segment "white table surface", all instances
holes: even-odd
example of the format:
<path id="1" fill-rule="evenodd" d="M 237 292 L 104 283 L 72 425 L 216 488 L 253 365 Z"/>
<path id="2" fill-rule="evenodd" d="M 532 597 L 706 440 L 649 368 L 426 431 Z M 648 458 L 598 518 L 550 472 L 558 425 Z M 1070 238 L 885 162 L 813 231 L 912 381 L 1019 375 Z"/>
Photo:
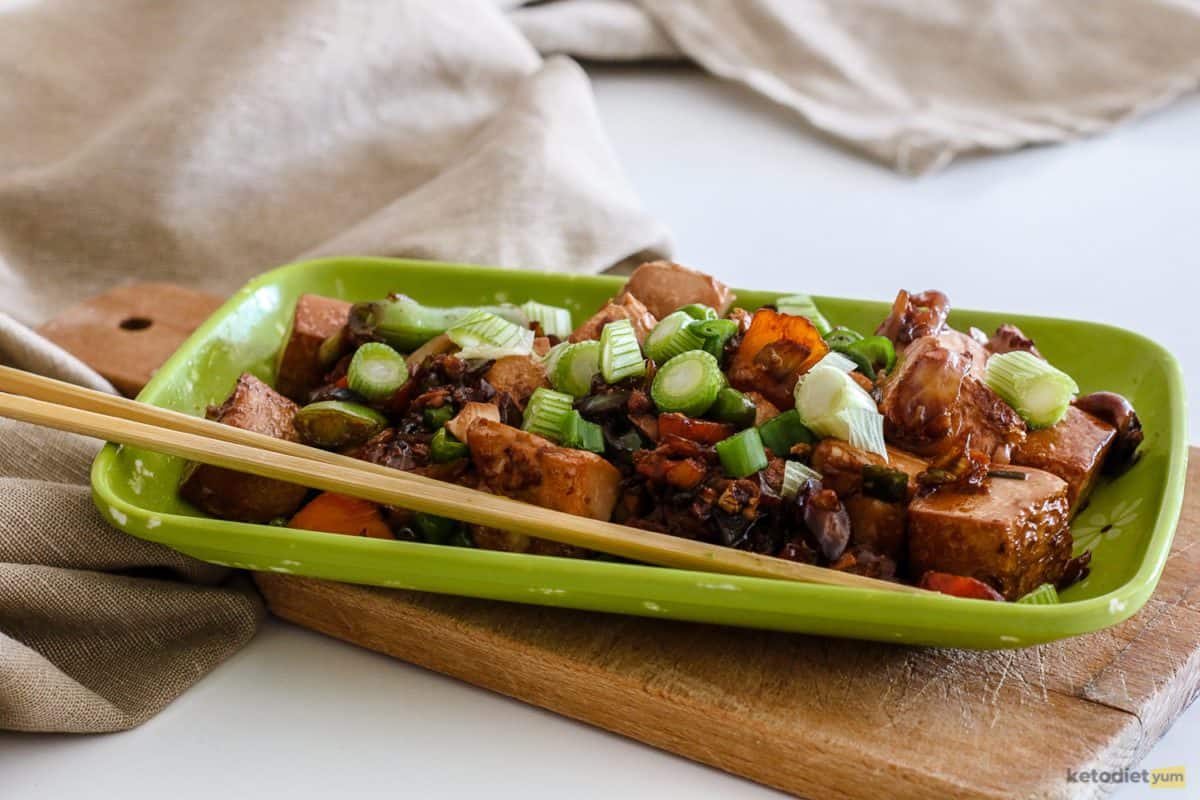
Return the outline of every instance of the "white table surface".
<path id="1" fill-rule="evenodd" d="M 1200 336 L 1196 334 L 1200 264 L 1200 98 L 1194 98 L 1092 141 L 971 161 L 929 178 L 910 180 L 846 153 L 805 131 L 786 113 L 740 90 L 683 69 L 593 69 L 598 106 L 618 153 L 648 208 L 672 227 L 679 261 L 714 273 L 735 284 L 889 300 L 898 287 L 945 289 L 957 305 L 1101 320 L 1138 330 L 1170 347 L 1188 371 L 1191 394 L 1200 386 Z M 778 793 L 691 762 L 417 668 L 272 620 L 253 642 L 150 722 L 127 733 L 85 737 L 0 734 L 0 798 L 286 798 L 290 800 L 355 796 L 546 798 L 669 797 L 758 798 Z M 1200 782 L 1200 704 L 1195 706 L 1145 759 L 1144 767 L 1188 765 L 1193 785 Z M 1149 794 L 1130 787 L 1117 796 L 1125 800 Z"/>

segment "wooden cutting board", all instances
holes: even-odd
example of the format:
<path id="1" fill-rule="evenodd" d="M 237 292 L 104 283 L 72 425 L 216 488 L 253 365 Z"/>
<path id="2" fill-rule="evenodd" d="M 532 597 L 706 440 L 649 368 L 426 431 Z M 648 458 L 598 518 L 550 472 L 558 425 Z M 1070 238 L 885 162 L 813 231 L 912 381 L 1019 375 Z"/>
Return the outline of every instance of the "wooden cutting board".
<path id="1" fill-rule="evenodd" d="M 1194 450 L 1189 469 L 1187 498 L 1170 560 L 1154 598 L 1134 618 L 1106 631 L 1036 648 L 989 653 L 915 648 L 571 611 L 357 586 L 275 574 L 255 575 L 271 610 L 283 619 L 578 719 L 797 795 L 816 798 L 1089 797 L 1099 794 L 1099 784 L 1067 782 L 1068 770 L 1117 770 L 1136 764 L 1200 691 L 1200 450 Z M 160 284 L 124 288 L 68 310 L 40 329 L 132 394 L 217 302 L 217 298 Z"/>

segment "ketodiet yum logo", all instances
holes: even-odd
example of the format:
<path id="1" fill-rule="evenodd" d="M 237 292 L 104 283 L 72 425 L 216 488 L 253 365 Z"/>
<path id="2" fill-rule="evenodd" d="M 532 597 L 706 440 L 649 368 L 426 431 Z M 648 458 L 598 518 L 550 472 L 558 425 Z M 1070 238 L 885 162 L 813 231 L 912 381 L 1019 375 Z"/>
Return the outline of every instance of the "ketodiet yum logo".
<path id="1" fill-rule="evenodd" d="M 1151 788 L 1174 789 L 1186 789 L 1186 769 L 1182 766 L 1151 769 L 1136 769 L 1106 770 L 1094 769 L 1078 771 L 1074 770 L 1067 770 L 1067 783 L 1091 783 L 1115 785 L 1124 784 L 1144 784 Z"/>

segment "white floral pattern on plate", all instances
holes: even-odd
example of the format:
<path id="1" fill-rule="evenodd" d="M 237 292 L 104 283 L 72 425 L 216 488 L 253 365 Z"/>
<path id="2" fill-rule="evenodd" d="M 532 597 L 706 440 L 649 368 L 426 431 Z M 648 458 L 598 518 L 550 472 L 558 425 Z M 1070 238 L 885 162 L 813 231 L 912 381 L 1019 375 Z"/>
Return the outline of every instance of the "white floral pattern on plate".
<path id="1" fill-rule="evenodd" d="M 1139 507 L 1142 502 L 1142 497 L 1120 501 L 1107 512 L 1091 512 L 1083 523 L 1073 526 L 1074 542 L 1074 551 L 1077 555 L 1085 550 L 1092 549 L 1102 541 L 1116 540 L 1124 531 L 1131 528 L 1137 520 Z"/>

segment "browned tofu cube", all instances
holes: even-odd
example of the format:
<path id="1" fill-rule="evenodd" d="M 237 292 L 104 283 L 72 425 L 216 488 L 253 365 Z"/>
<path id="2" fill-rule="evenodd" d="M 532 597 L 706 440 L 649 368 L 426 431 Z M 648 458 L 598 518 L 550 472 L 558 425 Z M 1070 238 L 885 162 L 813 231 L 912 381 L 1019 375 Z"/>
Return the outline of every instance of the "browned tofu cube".
<path id="1" fill-rule="evenodd" d="M 1055 474 L 1068 483 L 1068 499 L 1072 512 L 1076 512 L 1088 496 L 1100 472 L 1100 468 L 1113 441 L 1116 432 L 1114 427 L 1071 405 L 1062 420 L 1052 427 L 1029 432 L 1024 443 L 1017 447 L 1012 456 L 1013 463 L 1037 468 Z"/>
<path id="2" fill-rule="evenodd" d="M 631 275 L 623 291 L 640 299 L 653 315 L 660 319 L 683 306 L 695 303 L 703 304 L 714 308 L 722 316 L 727 312 L 734 299 L 734 295 L 726 285 L 711 276 L 665 260 L 643 263 Z"/>
<path id="3" fill-rule="evenodd" d="M 862 470 L 867 464 L 886 465 L 880 456 L 857 448 L 839 439 L 828 438 L 819 442 L 812 451 L 811 466 L 822 474 L 824 487 L 833 489 L 840 497 L 860 491 L 862 487 Z M 928 468 L 927 462 L 909 453 L 889 446 L 887 466 L 906 473 L 909 477 L 909 496 L 916 491 L 916 477 Z"/>
<path id="4" fill-rule="evenodd" d="M 657 319 L 635 296 L 625 293 L 607 304 L 575 330 L 567 340 L 571 342 L 598 340 L 605 325 L 618 320 L 629 319 L 640 344 L 657 323 Z"/>
<path id="5" fill-rule="evenodd" d="M 616 503 L 621 476 L 617 469 L 598 455 L 586 451 L 558 446 L 546 439 L 488 419 L 480 419 L 472 424 L 468 432 L 468 443 L 474 463 L 483 482 L 490 491 L 540 506 L 596 519 L 608 520 Z"/>
<path id="6" fill-rule="evenodd" d="M 1007 600 L 1015 600 L 1043 583 L 1057 583 L 1071 554 L 1072 540 L 1068 526 L 1067 483 L 1060 478 L 1042 470 L 1025 467 L 1011 467 L 1027 476 L 1025 480 L 990 477 L 981 492 L 961 492 L 944 489 L 913 500 L 909 507 L 908 530 L 909 575 L 915 580 L 928 570 L 976 578 L 998 590 Z"/>
<path id="7" fill-rule="evenodd" d="M 319 363 L 318 352 L 323 341 L 345 325 L 352 304 L 345 301 L 306 293 L 297 300 L 290 333 L 280 354 L 277 373 L 276 386 L 280 393 L 302 403 L 306 401 L 310 391 L 319 385 L 325 372 Z"/>
<path id="8" fill-rule="evenodd" d="M 539 387 L 550 387 L 544 364 L 538 359 L 529 356 L 513 355 L 498 359 L 487 371 L 484 378 L 499 392 L 507 392 L 522 409 L 529 396 Z"/>
<path id="9" fill-rule="evenodd" d="M 308 491 L 305 487 L 209 465 L 193 464 L 188 469 L 180 488 L 181 496 L 202 511 L 221 518 L 249 522 L 267 522 L 279 516 L 289 516 L 300 507 Z M 298 441 L 293 422 L 298 406 L 252 375 L 243 374 L 238 380 L 233 392 L 223 405 L 210 410 L 209 416 L 220 423 L 281 439 Z"/>

